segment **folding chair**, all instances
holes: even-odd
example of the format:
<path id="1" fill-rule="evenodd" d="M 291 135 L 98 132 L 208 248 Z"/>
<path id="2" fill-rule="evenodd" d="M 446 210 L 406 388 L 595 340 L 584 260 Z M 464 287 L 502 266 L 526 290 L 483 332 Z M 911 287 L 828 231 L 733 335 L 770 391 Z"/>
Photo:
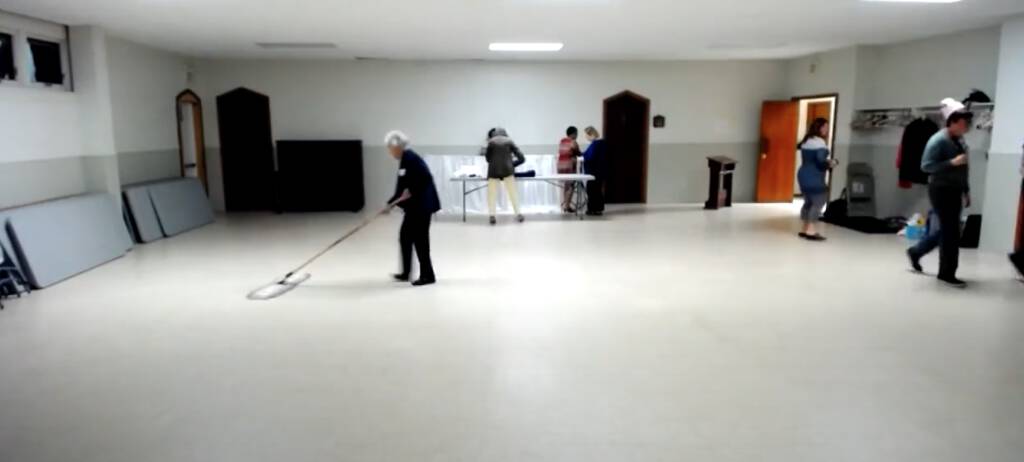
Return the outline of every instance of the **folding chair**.
<path id="1" fill-rule="evenodd" d="M 26 281 L 22 272 L 16 265 L 4 246 L 0 242 L 0 309 L 4 308 L 2 300 L 11 296 L 16 296 L 20 298 L 23 293 L 30 293 L 30 287 Z"/>

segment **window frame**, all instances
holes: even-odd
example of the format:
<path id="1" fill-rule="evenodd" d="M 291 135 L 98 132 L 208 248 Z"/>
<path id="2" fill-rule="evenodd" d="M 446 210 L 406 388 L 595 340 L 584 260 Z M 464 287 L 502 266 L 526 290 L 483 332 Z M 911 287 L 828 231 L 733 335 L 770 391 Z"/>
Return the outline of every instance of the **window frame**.
<path id="1" fill-rule="evenodd" d="M 11 39 L 12 60 L 12 64 L 15 74 L 14 78 L 0 77 L 0 85 L 8 85 L 17 84 L 21 77 L 21 68 L 18 61 L 18 34 L 15 30 L 0 26 L 0 34 L 9 35 Z"/>
<path id="2" fill-rule="evenodd" d="M 67 88 L 69 84 L 70 75 L 68 63 L 68 48 L 65 40 L 56 39 L 38 34 L 26 34 L 24 42 L 25 51 L 27 51 L 26 64 L 31 64 L 30 68 L 32 72 L 26 72 L 26 77 L 29 83 L 35 86 L 41 86 L 47 88 Z M 61 74 L 61 82 L 59 83 L 37 81 L 35 73 L 36 66 L 35 61 L 35 56 L 31 49 L 31 40 L 55 44 L 58 48 L 58 57 Z"/>
<path id="3" fill-rule="evenodd" d="M 0 10 L 0 32 L 12 35 L 13 43 L 14 66 L 16 70 L 16 76 L 14 80 L 0 79 L 0 87 L 29 89 L 43 91 L 69 93 L 74 91 L 74 81 L 73 70 L 71 66 L 71 49 L 70 30 L 68 26 L 53 22 L 20 15 Z M 49 84 L 35 81 L 33 56 L 28 42 L 29 38 L 57 43 L 60 49 L 60 58 L 61 70 L 64 75 L 62 84 Z"/>

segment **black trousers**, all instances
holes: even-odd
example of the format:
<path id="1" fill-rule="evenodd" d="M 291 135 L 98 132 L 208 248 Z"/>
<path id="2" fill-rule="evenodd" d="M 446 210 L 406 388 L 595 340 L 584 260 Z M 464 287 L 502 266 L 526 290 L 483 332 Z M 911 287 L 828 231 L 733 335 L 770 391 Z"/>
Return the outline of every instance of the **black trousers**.
<path id="1" fill-rule="evenodd" d="M 400 229 L 400 242 L 402 262 L 402 275 L 410 276 L 412 268 L 412 256 L 414 248 L 419 261 L 420 272 L 419 279 L 435 279 L 430 253 L 429 230 L 432 216 L 428 214 L 406 213 Z"/>
<path id="2" fill-rule="evenodd" d="M 598 176 L 595 180 L 587 182 L 587 213 L 601 213 L 605 211 L 604 192 L 604 179 Z"/>
<path id="3" fill-rule="evenodd" d="M 929 185 L 929 197 L 940 224 L 940 254 L 939 277 L 948 278 L 954 278 L 958 268 L 961 231 L 961 216 L 965 191 L 959 187 L 939 186 Z"/>

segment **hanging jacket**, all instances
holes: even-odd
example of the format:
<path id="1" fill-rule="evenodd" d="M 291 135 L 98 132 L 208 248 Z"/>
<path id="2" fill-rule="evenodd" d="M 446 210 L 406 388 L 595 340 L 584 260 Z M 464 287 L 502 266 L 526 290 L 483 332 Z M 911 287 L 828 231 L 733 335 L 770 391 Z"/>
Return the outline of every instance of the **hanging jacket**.
<path id="1" fill-rule="evenodd" d="M 516 145 L 512 139 L 508 137 L 507 132 L 502 128 L 496 128 L 494 131 L 494 136 L 489 139 L 486 147 L 482 150 L 481 154 L 485 157 L 488 164 L 488 178 L 493 179 L 502 179 L 513 175 L 515 167 L 525 163 L 525 156 Z"/>
<path id="2" fill-rule="evenodd" d="M 928 184 L 928 174 L 921 170 L 921 161 L 925 147 L 932 136 L 939 131 L 939 126 L 929 119 L 922 118 L 913 121 L 905 128 L 900 146 L 899 182 L 908 182 L 918 184 Z"/>
<path id="3" fill-rule="evenodd" d="M 815 194 L 827 192 L 826 173 L 831 166 L 829 158 L 829 151 L 827 145 L 823 139 L 819 137 L 812 137 L 803 143 L 800 148 L 802 162 L 798 172 L 798 181 L 801 191 L 805 194 Z"/>

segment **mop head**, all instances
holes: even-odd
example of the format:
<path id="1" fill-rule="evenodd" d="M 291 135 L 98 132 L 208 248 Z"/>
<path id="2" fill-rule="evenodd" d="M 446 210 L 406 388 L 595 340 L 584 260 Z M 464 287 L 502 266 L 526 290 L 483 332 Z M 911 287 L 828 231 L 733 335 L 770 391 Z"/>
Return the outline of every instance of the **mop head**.
<path id="1" fill-rule="evenodd" d="M 280 296 L 290 291 L 311 277 L 307 272 L 303 274 L 297 274 L 292 276 L 275 282 L 257 289 L 248 294 L 247 298 L 251 300 L 269 300 Z"/>

